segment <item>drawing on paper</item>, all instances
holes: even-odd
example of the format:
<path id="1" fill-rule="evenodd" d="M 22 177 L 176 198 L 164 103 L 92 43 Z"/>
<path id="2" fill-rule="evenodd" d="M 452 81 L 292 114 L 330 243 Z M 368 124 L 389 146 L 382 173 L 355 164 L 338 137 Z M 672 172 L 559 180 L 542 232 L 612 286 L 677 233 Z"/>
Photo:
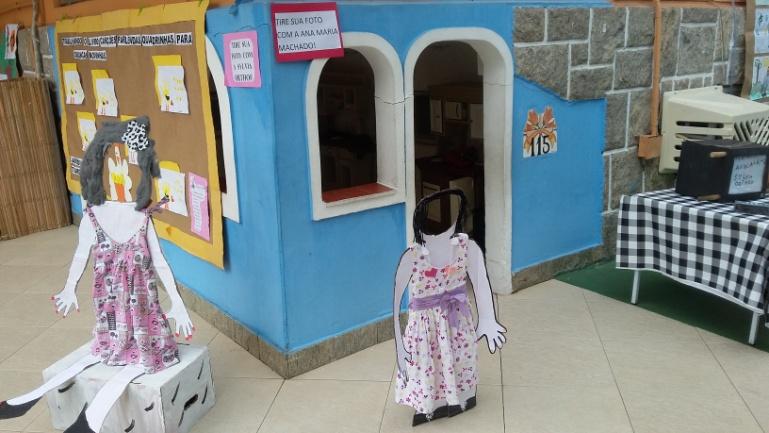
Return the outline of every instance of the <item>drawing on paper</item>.
<path id="1" fill-rule="evenodd" d="M 78 129 L 82 144 L 82 150 L 85 151 L 95 136 L 97 128 L 96 129 L 95 117 L 93 113 L 85 112 L 77 112 L 76 114 L 78 126 Z"/>
<path id="2" fill-rule="evenodd" d="M 81 83 L 81 79 L 77 69 L 77 65 L 73 63 L 63 63 L 62 67 L 64 78 L 64 87 L 66 95 L 65 102 L 67 104 L 76 105 L 80 105 L 83 103 L 85 96 L 83 88 Z"/>
<path id="3" fill-rule="evenodd" d="M 95 80 L 95 87 L 96 91 L 95 95 L 98 115 L 117 117 L 118 113 L 118 103 L 114 88 L 114 81 L 110 78 L 100 78 Z"/>
<path id="4" fill-rule="evenodd" d="M 186 201 L 185 174 L 181 172 L 178 164 L 170 161 L 161 161 L 159 165 L 160 167 L 160 177 L 157 181 L 157 187 L 158 201 L 167 196 L 169 201 L 162 206 L 163 208 L 183 216 L 188 216 Z"/>
<path id="5" fill-rule="evenodd" d="M 129 202 L 133 201 L 131 193 L 132 181 L 129 174 L 127 160 L 122 156 L 121 151 L 122 146 L 116 143 L 112 148 L 113 155 L 108 158 L 109 181 L 110 193 L 110 200 L 125 202 Z"/>

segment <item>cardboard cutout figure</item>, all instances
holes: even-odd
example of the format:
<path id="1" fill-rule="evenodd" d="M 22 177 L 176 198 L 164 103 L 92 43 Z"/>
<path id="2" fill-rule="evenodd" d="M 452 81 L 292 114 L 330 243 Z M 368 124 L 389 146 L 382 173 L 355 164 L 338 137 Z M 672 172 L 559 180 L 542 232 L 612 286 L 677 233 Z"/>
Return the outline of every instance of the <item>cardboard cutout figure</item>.
<path id="1" fill-rule="evenodd" d="M 100 128 L 87 150 L 81 169 L 82 196 L 88 203 L 79 227 L 79 240 L 64 289 L 53 298 L 57 311 L 66 316 L 74 309 L 79 310 L 75 289 L 91 253 L 94 257 L 94 281 L 92 291 L 96 320 L 90 352 L 39 388 L 25 395 L 0 403 L 0 419 L 22 416 L 46 393 L 71 380 L 86 368 L 99 363 L 123 368 L 103 386 L 77 420 L 66 432 L 99 432 L 110 409 L 123 393 L 130 382 L 141 375 L 159 372 L 179 362 L 177 346 L 168 318 L 176 321 L 176 335 L 183 334 L 187 339 L 191 338 L 194 328 L 177 289 L 171 270 L 163 255 L 151 218 L 154 207 L 149 207 L 153 180 L 159 174 L 153 140 L 149 139 L 149 118 L 141 117 L 127 122 L 106 123 Z M 142 178 L 136 194 L 137 202 L 106 202 L 102 175 L 104 158 L 113 143 L 123 143 L 138 152 Z M 163 314 L 158 297 L 158 278 L 163 284 L 173 305 L 167 315 Z"/>
<path id="2" fill-rule="evenodd" d="M 461 230 L 467 201 L 461 190 L 450 189 L 437 192 L 424 198 L 417 204 L 413 218 L 415 243 L 402 254 L 395 278 L 393 312 L 398 372 L 396 383 L 395 398 L 397 403 L 413 407 L 416 411 L 413 421 L 415 426 L 437 418 L 456 415 L 475 406 L 478 377 L 477 341 L 482 337 L 486 337 L 489 350 L 493 353 L 504 344 L 506 329 L 497 322 L 490 285 L 486 270 L 484 256 L 479 246 Z M 457 195 L 461 203 L 458 218 L 447 231 L 437 234 L 426 234 L 425 226 L 430 203 L 450 195 Z M 408 323 L 404 334 L 401 333 L 399 315 L 402 296 L 408 286 L 409 293 Z M 478 325 L 474 326 L 467 293 L 468 277 L 473 287 L 478 314 Z"/>

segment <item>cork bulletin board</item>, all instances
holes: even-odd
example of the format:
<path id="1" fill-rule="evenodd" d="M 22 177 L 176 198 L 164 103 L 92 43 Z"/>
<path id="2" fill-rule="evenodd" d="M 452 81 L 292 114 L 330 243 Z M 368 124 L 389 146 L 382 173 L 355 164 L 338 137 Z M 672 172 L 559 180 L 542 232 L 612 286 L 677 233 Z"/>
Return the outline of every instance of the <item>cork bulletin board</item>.
<path id="1" fill-rule="evenodd" d="M 150 118 L 150 137 L 155 140 L 155 148 L 160 165 L 161 176 L 154 185 L 154 202 L 167 195 L 172 199 L 165 210 L 154 217 L 159 236 L 176 244 L 186 251 L 218 266 L 223 267 L 222 213 L 215 136 L 210 104 L 205 53 L 204 22 L 207 0 L 137 9 L 116 11 L 100 15 L 59 21 L 56 26 L 56 45 L 59 62 L 63 144 L 67 162 L 67 183 L 71 192 L 80 193 L 79 170 L 87 146 L 101 123 L 127 120 L 144 114 Z M 114 145 L 108 149 L 104 162 L 105 190 L 109 200 L 132 201 L 142 176 L 134 155 L 125 145 Z"/>

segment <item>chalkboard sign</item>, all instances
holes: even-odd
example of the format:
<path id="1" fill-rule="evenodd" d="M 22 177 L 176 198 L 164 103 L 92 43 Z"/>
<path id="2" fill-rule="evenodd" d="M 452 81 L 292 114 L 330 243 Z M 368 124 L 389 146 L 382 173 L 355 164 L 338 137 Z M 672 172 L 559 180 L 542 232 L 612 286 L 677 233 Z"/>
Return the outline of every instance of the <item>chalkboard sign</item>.
<path id="1" fill-rule="evenodd" d="M 758 144 L 726 140 L 705 140 L 701 141 L 685 141 L 682 145 L 676 191 L 683 195 L 693 196 L 701 200 L 728 202 L 736 200 L 751 200 L 761 197 L 766 189 L 768 172 L 769 148 Z"/>

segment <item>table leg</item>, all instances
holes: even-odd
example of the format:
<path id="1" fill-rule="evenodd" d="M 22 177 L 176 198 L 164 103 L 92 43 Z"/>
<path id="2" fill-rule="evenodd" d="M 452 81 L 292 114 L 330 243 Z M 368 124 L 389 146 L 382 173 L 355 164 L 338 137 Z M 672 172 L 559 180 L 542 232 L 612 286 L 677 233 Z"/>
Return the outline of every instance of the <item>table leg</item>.
<path id="1" fill-rule="evenodd" d="M 637 304 L 638 296 L 640 281 L 640 271 L 636 270 L 635 272 L 634 270 L 633 283 L 631 301 L 632 304 Z"/>
<path id="2" fill-rule="evenodd" d="M 760 316 L 760 314 L 755 312 L 753 312 L 751 325 L 749 339 L 748 341 L 750 345 L 754 345 L 756 340 L 757 334 L 758 324 Z"/>

